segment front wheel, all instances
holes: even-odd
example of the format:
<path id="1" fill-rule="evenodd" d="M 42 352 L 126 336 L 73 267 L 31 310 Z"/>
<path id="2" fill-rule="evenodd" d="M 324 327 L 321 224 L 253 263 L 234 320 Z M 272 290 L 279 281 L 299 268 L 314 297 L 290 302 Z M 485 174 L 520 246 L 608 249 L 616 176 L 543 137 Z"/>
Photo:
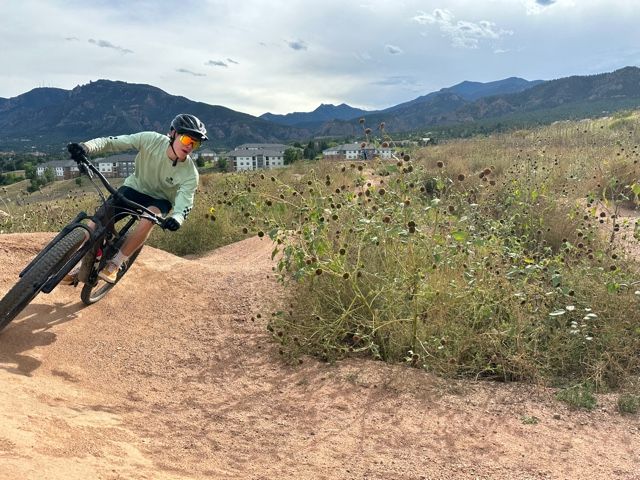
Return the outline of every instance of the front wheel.
<path id="1" fill-rule="evenodd" d="M 85 241 L 85 228 L 76 228 L 56 242 L 18 281 L 0 301 L 0 331 L 10 323 L 33 299 L 40 291 L 48 279 L 57 272 Z"/>
<path id="2" fill-rule="evenodd" d="M 118 273 L 117 278 L 114 284 L 105 281 L 98 277 L 96 277 L 95 283 L 86 283 L 83 287 L 81 293 L 81 299 L 85 305 L 92 305 L 100 300 L 119 282 L 134 262 L 141 251 L 142 247 L 135 251 L 123 265 Z"/>

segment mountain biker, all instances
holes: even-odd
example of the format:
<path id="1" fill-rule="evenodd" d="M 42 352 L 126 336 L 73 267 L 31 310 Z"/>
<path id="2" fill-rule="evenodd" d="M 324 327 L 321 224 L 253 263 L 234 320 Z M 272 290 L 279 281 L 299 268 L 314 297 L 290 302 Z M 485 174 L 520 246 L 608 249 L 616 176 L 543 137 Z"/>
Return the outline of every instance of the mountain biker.
<path id="1" fill-rule="evenodd" d="M 69 143 L 68 150 L 72 156 L 121 152 L 133 149 L 137 150 L 134 173 L 126 178 L 123 185 L 118 191 L 126 198 L 144 206 L 156 213 L 165 216 L 173 209 L 172 215 L 167 217 L 162 227 L 171 231 L 177 231 L 192 209 L 199 177 L 197 169 L 189 154 L 198 148 L 202 141 L 208 140 L 206 127 L 196 116 L 189 114 L 179 114 L 170 123 L 170 132 L 166 135 L 150 131 L 127 135 L 113 136 L 93 139 L 82 143 Z M 120 250 L 105 266 L 99 274 L 100 278 L 109 283 L 115 283 L 120 266 L 147 240 L 154 224 L 149 220 L 141 219 L 135 229 L 127 237 Z M 65 277 L 61 283 L 66 284 L 75 283 L 78 267 Z M 113 213 L 124 211 L 115 203 Z M 92 221 L 87 227 L 92 228 Z"/>

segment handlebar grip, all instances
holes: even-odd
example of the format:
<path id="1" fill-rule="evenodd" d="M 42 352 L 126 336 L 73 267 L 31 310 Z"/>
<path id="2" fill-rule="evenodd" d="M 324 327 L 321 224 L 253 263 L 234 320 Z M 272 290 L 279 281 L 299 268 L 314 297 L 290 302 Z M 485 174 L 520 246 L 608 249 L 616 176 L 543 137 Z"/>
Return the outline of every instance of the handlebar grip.
<path id="1" fill-rule="evenodd" d="M 67 150 L 72 158 L 76 163 L 87 162 L 89 161 L 87 154 L 88 153 L 86 148 L 83 144 L 79 143 L 68 143 L 67 146 Z"/>

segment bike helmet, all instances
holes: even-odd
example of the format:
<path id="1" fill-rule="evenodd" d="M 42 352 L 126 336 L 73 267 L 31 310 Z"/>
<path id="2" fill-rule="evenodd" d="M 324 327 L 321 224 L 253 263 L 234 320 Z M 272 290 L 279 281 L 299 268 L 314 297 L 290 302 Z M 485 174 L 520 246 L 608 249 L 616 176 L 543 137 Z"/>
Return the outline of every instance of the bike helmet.
<path id="1" fill-rule="evenodd" d="M 198 140 L 203 141 L 208 140 L 206 128 L 204 124 L 195 116 L 190 114 L 179 114 L 171 121 L 171 131 L 175 130 L 179 134 L 183 134 L 188 135 Z"/>

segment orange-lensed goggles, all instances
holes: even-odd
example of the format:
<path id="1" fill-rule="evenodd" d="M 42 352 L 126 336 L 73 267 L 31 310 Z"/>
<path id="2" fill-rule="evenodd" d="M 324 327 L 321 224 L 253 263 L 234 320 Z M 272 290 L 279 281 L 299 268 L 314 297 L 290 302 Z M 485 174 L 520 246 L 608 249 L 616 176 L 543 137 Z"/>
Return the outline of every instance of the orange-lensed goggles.
<path id="1" fill-rule="evenodd" d="M 200 145 L 202 143 L 198 140 L 196 140 L 187 135 L 183 134 L 179 135 L 179 140 L 183 145 L 188 146 L 192 146 L 193 150 L 197 149 Z"/>

